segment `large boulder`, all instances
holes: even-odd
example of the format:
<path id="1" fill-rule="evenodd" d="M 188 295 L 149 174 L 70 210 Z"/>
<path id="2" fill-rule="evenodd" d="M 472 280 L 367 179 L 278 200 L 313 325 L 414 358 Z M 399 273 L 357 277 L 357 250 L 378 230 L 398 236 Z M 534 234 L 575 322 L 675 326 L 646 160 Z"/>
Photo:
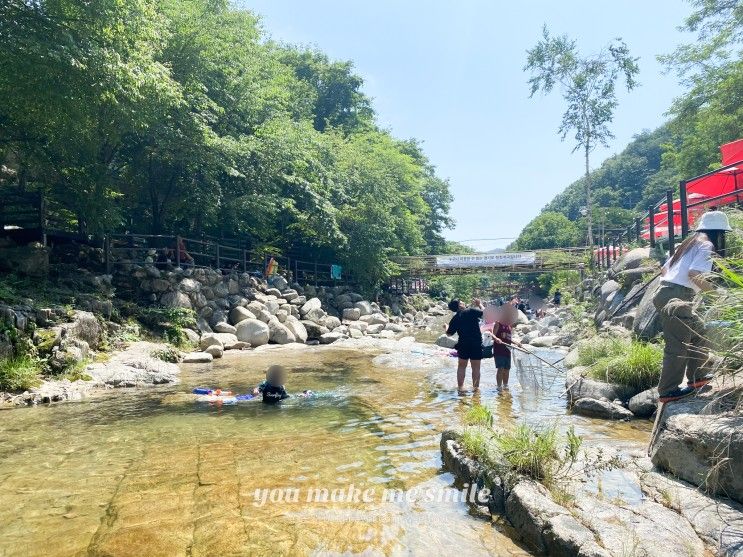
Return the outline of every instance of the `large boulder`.
<path id="1" fill-rule="evenodd" d="M 230 321 L 234 326 L 247 319 L 255 319 L 256 315 L 246 308 L 241 306 L 236 306 L 230 311 L 229 316 Z"/>
<path id="2" fill-rule="evenodd" d="M 301 306 L 300 311 L 300 315 L 305 316 L 313 310 L 317 310 L 322 308 L 322 303 L 320 299 L 315 297 L 308 300 Z"/>
<path id="3" fill-rule="evenodd" d="M 546 335 L 544 336 L 539 336 L 530 340 L 529 344 L 535 347 L 550 347 L 555 346 L 559 338 L 557 335 Z"/>
<path id="4" fill-rule="evenodd" d="M 222 321 L 217 323 L 213 326 L 213 330 L 218 333 L 225 333 L 236 334 L 236 328 L 232 325 L 231 325 L 226 322 Z"/>
<path id="5" fill-rule="evenodd" d="M 209 353 L 205 352 L 194 352 L 185 355 L 182 363 L 186 364 L 203 363 L 208 363 L 213 361 L 213 355 Z"/>
<path id="6" fill-rule="evenodd" d="M 304 319 L 310 320 L 319 323 L 326 317 L 327 313 L 321 308 L 312 308 L 307 312 L 303 315 Z"/>
<path id="7" fill-rule="evenodd" d="M 727 496 L 739 502 L 743 502 L 743 415 L 706 415 L 678 414 L 667 419 L 651 451 L 652 462 L 659 468 L 695 485 L 701 486 L 711 493 Z"/>
<path id="8" fill-rule="evenodd" d="M 359 318 L 370 325 L 382 324 L 383 325 L 389 323 L 389 318 L 385 314 L 377 312 L 372 314 L 363 315 Z"/>
<path id="9" fill-rule="evenodd" d="M 371 305 L 368 301 L 360 300 L 362 301 L 357 301 L 354 305 L 355 308 L 359 309 L 361 316 L 371 315 L 373 313 L 373 309 Z"/>
<path id="10" fill-rule="evenodd" d="M 303 320 L 299 322 L 305 327 L 309 339 L 318 339 L 324 334 L 330 332 L 329 329 L 313 321 L 307 320 Z"/>
<path id="11" fill-rule="evenodd" d="M 323 325 L 332 331 L 341 325 L 341 320 L 338 318 L 330 315 L 325 317 L 322 323 Z"/>
<path id="12" fill-rule="evenodd" d="M 618 399 L 624 401 L 628 400 L 637 393 L 637 390 L 631 387 L 599 381 L 583 376 L 587 368 L 580 367 L 576 367 L 567 371 L 566 379 L 566 386 L 569 400 L 572 402 L 582 398 L 616 400 Z"/>
<path id="13" fill-rule="evenodd" d="M 236 335 L 231 333 L 212 333 L 212 335 L 218 339 L 222 344 L 225 350 L 228 350 L 236 348 L 236 345 L 240 342 Z"/>
<path id="14" fill-rule="evenodd" d="M 642 392 L 630 398 L 628 405 L 629 409 L 635 416 L 642 417 L 649 417 L 656 411 L 659 401 L 657 388 L 653 388 Z"/>
<path id="15" fill-rule="evenodd" d="M 82 311 L 75 311 L 72 323 L 63 326 L 66 331 L 66 337 L 83 341 L 85 341 L 91 348 L 96 349 L 100 342 L 103 334 L 103 330 L 99 322 L 93 313 Z"/>
<path id="16" fill-rule="evenodd" d="M 215 359 L 222 357 L 224 352 L 224 348 L 220 346 L 216 345 L 212 345 L 205 349 L 204 352 L 211 355 Z"/>
<path id="17" fill-rule="evenodd" d="M 238 323 L 236 335 L 239 341 L 246 342 L 255 347 L 269 343 L 270 330 L 267 324 L 257 319 L 247 319 Z"/>
<path id="18" fill-rule="evenodd" d="M 217 334 L 211 333 L 207 333 L 202 336 L 199 343 L 199 348 L 204 351 L 211 346 L 218 346 L 223 349 L 223 345 Z"/>
<path id="19" fill-rule="evenodd" d="M 297 342 L 306 342 L 308 338 L 308 333 L 306 328 L 299 320 L 292 316 L 289 316 L 284 324 L 284 325 L 294 336 Z"/>
<path id="20" fill-rule="evenodd" d="M 330 344 L 339 340 L 344 337 L 341 333 L 337 332 L 329 332 L 321 335 L 319 338 L 321 344 Z"/>
<path id="21" fill-rule="evenodd" d="M 653 303 L 653 299 L 660 288 L 661 276 L 654 279 L 646 288 L 645 292 L 637 308 L 636 314 L 633 325 L 633 331 L 640 339 L 647 340 L 651 339 L 660 333 L 661 327 L 658 313 Z"/>
<path id="22" fill-rule="evenodd" d="M 361 317 L 361 313 L 359 308 L 352 307 L 354 308 L 347 308 L 343 310 L 342 316 L 344 321 L 357 321 Z"/>
<path id="23" fill-rule="evenodd" d="M 192 309 L 192 304 L 190 298 L 186 293 L 178 291 L 171 291 L 163 294 L 160 299 L 160 304 L 167 308 L 179 308 Z"/>
<path id="24" fill-rule="evenodd" d="M 273 287 L 281 291 L 285 290 L 289 287 L 287 280 L 282 276 L 277 274 L 270 277 L 268 283 Z"/>
<path id="25" fill-rule="evenodd" d="M 626 420 L 633 418 L 633 413 L 622 406 L 613 402 L 603 400 L 588 398 L 580 398 L 574 402 L 572 409 L 573 413 L 589 417 L 617 420 Z"/>
<path id="26" fill-rule="evenodd" d="M 294 334 L 286 326 L 276 319 L 275 319 L 268 322 L 269 332 L 269 341 L 276 344 L 288 344 L 296 341 Z"/>
<path id="27" fill-rule="evenodd" d="M 646 248 L 635 248 L 623 255 L 616 261 L 612 267 L 613 272 L 618 273 L 623 271 L 636 269 L 644 265 L 650 258 L 650 248 L 644 247 Z"/>

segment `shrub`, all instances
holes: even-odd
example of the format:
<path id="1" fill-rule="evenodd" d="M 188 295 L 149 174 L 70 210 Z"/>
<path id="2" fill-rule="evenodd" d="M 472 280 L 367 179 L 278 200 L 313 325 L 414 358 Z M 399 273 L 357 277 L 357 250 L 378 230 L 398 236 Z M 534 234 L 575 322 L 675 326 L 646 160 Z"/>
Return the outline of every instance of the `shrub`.
<path id="1" fill-rule="evenodd" d="M 624 344 L 624 349 L 619 353 L 610 353 L 599 358 L 590 368 L 589 375 L 593 378 L 611 383 L 626 385 L 640 391 L 645 390 L 657 385 L 660 375 L 663 357 L 662 345 L 633 341 Z"/>
<path id="2" fill-rule="evenodd" d="M 60 379 L 66 379 L 72 382 L 79 380 L 90 381 L 93 379 L 89 374 L 85 373 L 86 367 L 90 362 L 88 359 L 76 362 L 72 365 L 66 368 L 62 374 L 57 377 Z"/>
<path id="3" fill-rule="evenodd" d="M 157 359 L 167 362 L 173 363 L 177 363 L 181 361 L 181 355 L 179 351 L 175 348 L 171 346 L 167 346 L 163 348 L 156 350 L 151 353 L 151 356 Z"/>
<path id="4" fill-rule="evenodd" d="M 465 416 L 465 424 L 473 426 L 479 426 L 492 427 L 493 423 L 493 416 L 491 410 L 488 408 L 477 403 L 468 410 Z"/>
<path id="5" fill-rule="evenodd" d="M 11 391 L 22 391 L 40 385 L 41 364 L 38 360 L 29 356 L 22 356 L 4 360 L 0 360 L 0 390 Z"/>

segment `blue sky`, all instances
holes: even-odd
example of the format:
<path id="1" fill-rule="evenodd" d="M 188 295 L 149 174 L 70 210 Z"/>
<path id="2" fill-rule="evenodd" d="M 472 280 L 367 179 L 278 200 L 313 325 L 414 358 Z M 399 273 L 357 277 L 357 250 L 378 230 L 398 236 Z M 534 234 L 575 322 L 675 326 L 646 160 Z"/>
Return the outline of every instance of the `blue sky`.
<path id="1" fill-rule="evenodd" d="M 628 95 L 622 93 L 613 126 L 616 137 L 609 148 L 595 151 L 591 167 L 596 168 L 605 157 L 620 151 L 637 132 L 661 125 L 672 100 L 682 92 L 673 75 L 665 75 L 654 56 L 668 52 L 685 38 L 677 29 L 691 9 L 683 0 L 623 0 L 503 2 L 499 0 L 243 0 L 239 3 L 261 15 L 265 30 L 276 40 L 319 47 L 332 58 L 352 61 L 365 82 L 364 91 L 373 97 L 379 123 L 400 138 L 417 137 L 440 175 L 450 179 L 455 200 L 451 209 L 457 225 L 445 235 L 453 241 L 515 237 L 552 197 L 581 175 L 584 162 L 569 140 L 562 142 L 556 132 L 564 109 L 560 95 L 530 99 L 524 71 L 525 51 L 536 43 L 545 22 L 554 34 L 568 33 L 585 53 L 596 52 L 613 37 L 622 37 L 640 61 L 640 87 Z M 482 251 L 505 246 L 510 240 L 467 242 Z"/>

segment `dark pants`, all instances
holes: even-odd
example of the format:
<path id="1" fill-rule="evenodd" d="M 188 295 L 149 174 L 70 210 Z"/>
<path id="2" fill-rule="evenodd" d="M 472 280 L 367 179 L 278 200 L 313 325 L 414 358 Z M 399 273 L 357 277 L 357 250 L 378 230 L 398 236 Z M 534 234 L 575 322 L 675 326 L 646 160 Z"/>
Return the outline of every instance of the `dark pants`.
<path id="1" fill-rule="evenodd" d="M 704 336 L 704 322 L 694 310 L 692 302 L 695 293 L 692 289 L 671 283 L 662 282 L 660 289 L 653 299 L 654 305 L 658 311 L 661 320 L 665 345 L 662 371 L 658 387 L 659 393 L 663 394 L 678 388 L 685 374 L 688 382 L 694 382 L 696 378 L 703 376 L 706 372 L 703 368 L 708 359 L 707 341 Z"/>

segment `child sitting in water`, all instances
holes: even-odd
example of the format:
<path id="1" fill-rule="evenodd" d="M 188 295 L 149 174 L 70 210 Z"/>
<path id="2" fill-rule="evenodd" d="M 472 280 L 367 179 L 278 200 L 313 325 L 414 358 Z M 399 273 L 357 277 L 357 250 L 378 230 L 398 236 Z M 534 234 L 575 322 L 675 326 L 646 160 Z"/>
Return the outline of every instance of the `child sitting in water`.
<path id="1" fill-rule="evenodd" d="M 262 402 L 267 403 L 277 403 L 289 397 L 284 387 L 287 373 L 285 367 L 278 365 L 271 365 L 266 372 L 266 380 L 256 387 L 253 392 L 254 396 L 262 393 Z"/>

